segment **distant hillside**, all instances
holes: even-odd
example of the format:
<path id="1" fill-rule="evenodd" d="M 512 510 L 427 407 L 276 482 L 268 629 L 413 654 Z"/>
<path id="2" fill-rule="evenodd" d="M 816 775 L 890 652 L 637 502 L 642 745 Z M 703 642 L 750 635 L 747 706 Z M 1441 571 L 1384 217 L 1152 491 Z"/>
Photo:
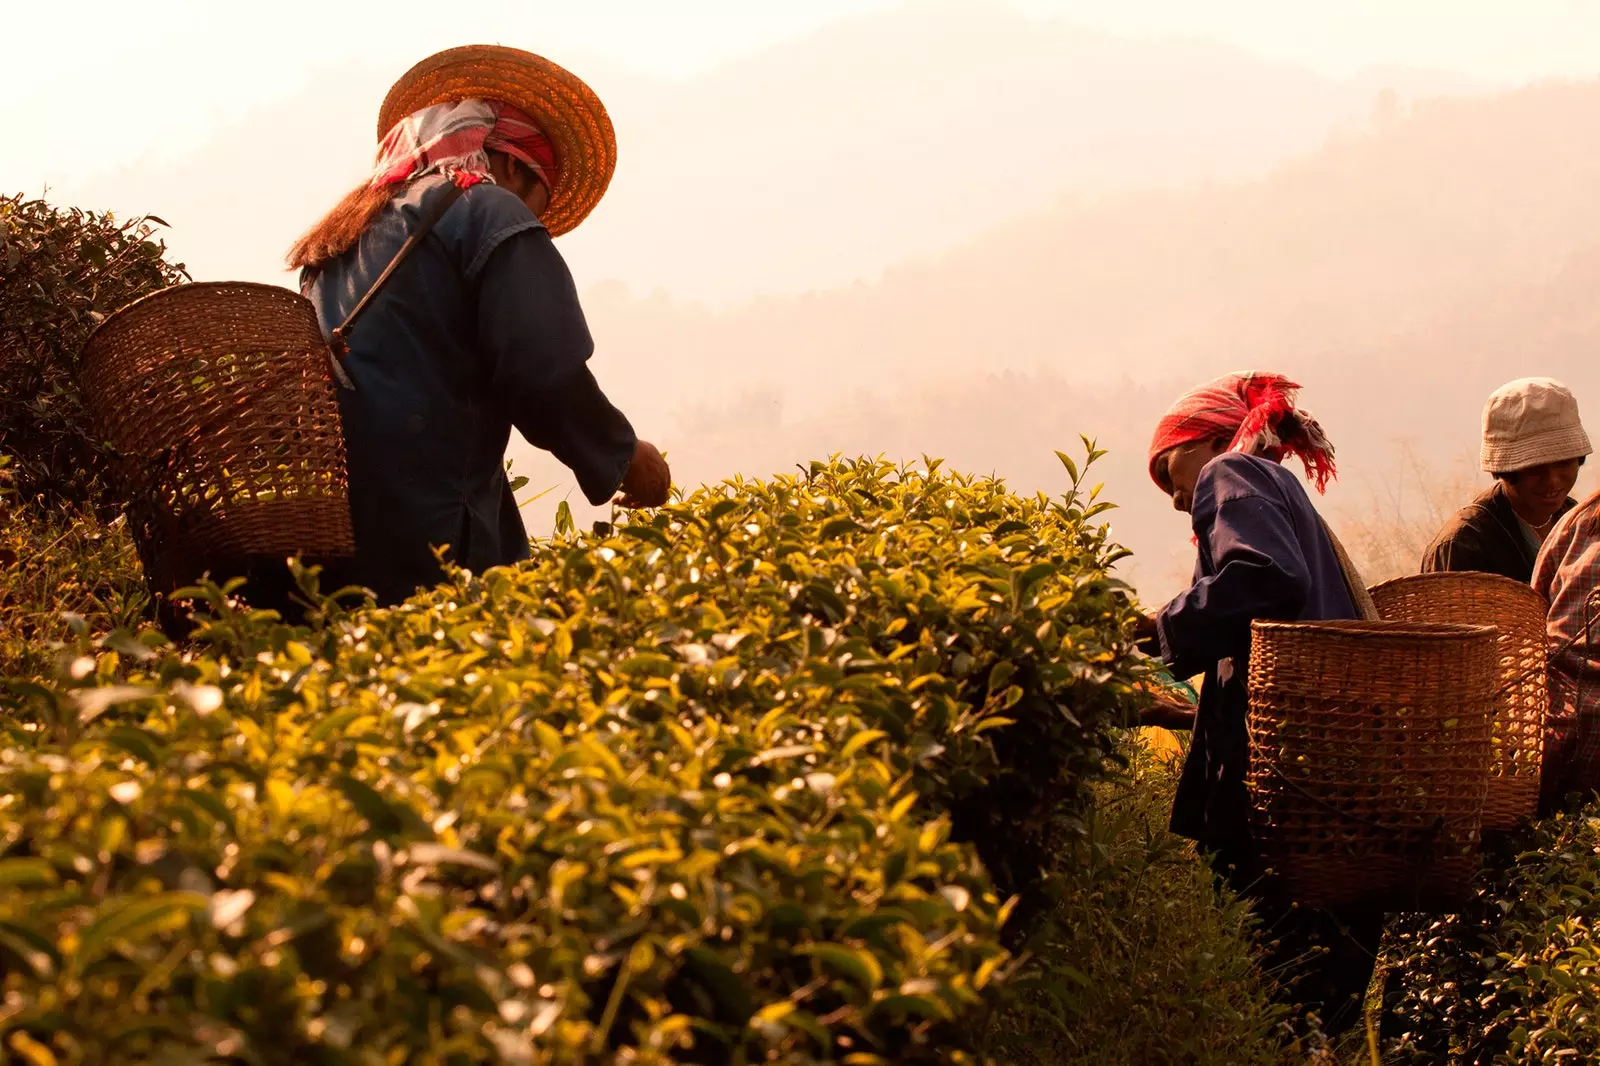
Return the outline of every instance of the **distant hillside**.
<path id="1" fill-rule="evenodd" d="M 1390 82 L 1338 81 L 1201 42 L 1124 39 L 1057 20 L 1033 19 L 996 4 L 922 4 L 850 20 L 638 102 L 625 117 L 624 166 L 605 210 L 569 242 L 573 259 L 588 276 L 615 277 L 645 289 L 655 284 L 690 298 L 823 287 L 876 273 L 895 263 L 951 248 L 1021 214 L 1054 206 L 1061 196 L 1258 175 L 1277 160 L 1319 146 L 1334 122 L 1367 116 L 1378 90 L 1391 85 L 1401 94 L 1463 89 L 1457 81 L 1398 71 Z M 670 231 L 667 240 L 639 238 Z"/>
<path id="2" fill-rule="evenodd" d="M 1285 157 L 1317 147 L 1336 122 L 1365 120 L 1380 89 L 1393 88 L 1403 96 L 1464 89 L 1454 80 L 1401 72 L 1344 83 L 1200 42 L 1128 40 L 984 3 L 921 4 L 845 21 L 684 82 L 637 78 L 565 56 L 604 96 L 619 132 L 620 170 L 601 209 L 562 245 L 580 280 L 619 279 L 643 294 L 660 287 L 684 298 L 717 301 L 760 292 L 795 292 L 873 278 L 891 264 L 949 250 L 1023 215 L 1051 208 L 1063 194 L 1090 196 L 1134 187 L 1253 177 Z M 374 114 L 394 71 L 356 62 L 328 70 L 297 96 L 243 116 L 198 154 L 176 159 L 159 155 L 62 195 L 84 204 L 153 212 L 173 222 L 172 245 L 199 276 L 278 280 L 283 249 L 370 166 Z"/>
<path id="3" fill-rule="evenodd" d="M 1509 378 L 1537 373 L 1562 377 L 1577 390 L 1595 432 L 1600 421 L 1600 146 L 1584 132 L 1600 127 L 1600 82 L 1545 85 L 1490 100 L 1428 103 L 1378 133 L 1340 140 L 1260 181 L 1180 192 L 1133 194 L 1078 208 L 1063 208 L 1011 225 L 932 265 L 898 270 L 883 282 L 793 299 L 760 301 L 723 316 L 601 289 L 590 296 L 589 313 L 602 348 L 596 369 L 667 444 L 689 479 L 768 470 L 827 449 L 947 455 L 969 467 L 1002 472 L 1028 488 L 1052 485 L 1052 452 L 1085 431 L 1114 448 L 1109 491 L 1125 507 L 1118 530 L 1166 576 L 1184 555 L 1181 518 L 1169 516 L 1141 469 L 1152 420 L 1181 385 L 1231 369 L 1267 365 L 1297 375 L 1340 449 L 1343 482 L 1329 506 L 1371 510 L 1374 497 L 1400 523 L 1426 494 L 1416 480 L 1458 479 L 1475 457 L 1479 410 L 1488 391 Z"/>

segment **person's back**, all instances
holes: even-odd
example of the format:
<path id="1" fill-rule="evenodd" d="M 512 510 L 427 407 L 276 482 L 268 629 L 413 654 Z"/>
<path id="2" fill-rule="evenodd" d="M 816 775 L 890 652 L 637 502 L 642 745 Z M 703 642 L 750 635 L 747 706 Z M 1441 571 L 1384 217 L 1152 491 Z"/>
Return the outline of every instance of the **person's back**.
<path id="1" fill-rule="evenodd" d="M 1219 659 L 1233 658 L 1242 669 L 1250 649 L 1250 623 L 1258 619 L 1297 621 L 1352 619 L 1359 616 L 1330 536 L 1299 478 L 1278 462 L 1232 451 L 1218 456 L 1205 466 L 1196 483 L 1191 513 L 1198 549 L 1196 581 L 1182 602 L 1186 610 L 1165 617 L 1169 627 L 1174 616 L 1194 618 L 1197 631 L 1181 644 L 1203 650 L 1194 674 Z M 1217 577 L 1224 561 L 1238 570 L 1222 591 L 1202 579 Z M 1190 664 L 1180 664 L 1177 669 L 1182 675 Z"/>
<path id="2" fill-rule="evenodd" d="M 585 365 L 593 347 L 569 273 L 537 218 L 513 193 L 484 183 L 467 189 L 367 307 L 353 330 L 344 367 L 356 388 L 339 390 L 346 439 L 358 556 L 349 578 L 392 602 L 440 574 L 432 549 L 448 544 L 453 561 L 475 571 L 527 557 L 527 536 L 507 479 L 503 459 L 514 422 L 531 442 L 551 450 L 574 471 L 589 501 L 602 503 L 621 480 L 633 453 L 636 438 L 629 423 L 600 393 Z M 307 288 L 326 333 L 341 323 L 377 279 L 432 205 L 452 187 L 445 177 L 416 180 L 390 202 L 355 247 L 311 274 Z"/>

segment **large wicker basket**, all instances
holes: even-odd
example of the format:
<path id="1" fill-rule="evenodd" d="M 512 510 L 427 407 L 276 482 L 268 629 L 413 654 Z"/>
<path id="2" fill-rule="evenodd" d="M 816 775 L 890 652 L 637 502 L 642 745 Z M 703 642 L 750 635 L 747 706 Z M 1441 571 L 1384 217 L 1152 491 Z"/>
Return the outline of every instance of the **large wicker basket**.
<path id="1" fill-rule="evenodd" d="M 1497 575 L 1473 572 L 1444 572 L 1409 576 L 1381 584 L 1370 592 L 1383 619 L 1411 622 L 1442 622 L 1494 626 L 1499 629 L 1499 669 L 1497 706 L 1493 729 L 1494 756 L 1483 818 L 1484 830 L 1506 830 L 1535 815 L 1540 789 L 1540 774 L 1549 697 L 1547 678 L 1547 600 L 1528 585 Z"/>
<path id="2" fill-rule="evenodd" d="M 1254 623 L 1249 679 L 1251 752 L 1248 776 L 1254 834 L 1262 855 L 1291 899 L 1316 907 L 1371 906 L 1389 910 L 1455 910 L 1465 901 L 1478 866 L 1480 822 L 1489 779 L 1497 665 L 1496 630 L 1485 626 L 1380 622 Z"/>
<path id="3" fill-rule="evenodd" d="M 130 501 L 128 518 L 151 591 L 161 599 L 208 573 L 218 579 L 244 575 L 298 553 L 309 561 L 328 561 L 353 554 L 344 445 L 328 350 L 311 303 L 287 289 L 258 283 L 190 283 L 163 290 L 118 310 L 91 335 L 80 362 L 80 382 L 94 427 L 116 452 L 115 473 Z"/>

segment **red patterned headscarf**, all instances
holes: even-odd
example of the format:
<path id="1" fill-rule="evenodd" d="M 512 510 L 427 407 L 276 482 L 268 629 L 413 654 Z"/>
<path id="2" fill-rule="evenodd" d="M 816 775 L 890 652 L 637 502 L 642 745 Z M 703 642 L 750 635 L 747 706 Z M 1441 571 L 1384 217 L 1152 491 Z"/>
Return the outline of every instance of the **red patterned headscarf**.
<path id="1" fill-rule="evenodd" d="M 397 183 L 440 171 L 464 188 L 491 179 L 487 150 L 502 151 L 528 166 L 548 189 L 554 190 L 557 164 L 552 146 L 530 117 L 514 106 L 500 101 L 472 99 L 435 105 L 413 113 L 395 125 L 381 143 L 370 184 L 374 187 Z"/>
<path id="2" fill-rule="evenodd" d="M 1148 466 L 1152 479 L 1156 481 L 1156 460 L 1168 450 L 1191 442 L 1221 438 L 1230 441 L 1228 449 L 1278 461 L 1292 455 L 1301 459 L 1318 492 L 1324 492 L 1328 481 L 1335 477 L 1334 451 L 1314 417 L 1294 405 L 1299 385 L 1278 374 L 1254 372 L 1229 374 L 1190 391 L 1178 400 L 1159 421 L 1150 448 Z"/>

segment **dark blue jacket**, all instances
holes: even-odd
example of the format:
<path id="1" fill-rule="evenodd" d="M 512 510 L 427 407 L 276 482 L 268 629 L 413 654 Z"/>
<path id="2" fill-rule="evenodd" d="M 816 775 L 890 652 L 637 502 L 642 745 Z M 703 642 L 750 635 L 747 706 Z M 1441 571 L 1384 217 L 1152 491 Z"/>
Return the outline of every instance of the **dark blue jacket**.
<path id="1" fill-rule="evenodd" d="M 1192 587 L 1164 607 L 1157 617 L 1163 656 L 1176 678 L 1205 674 L 1191 746 L 1174 802 L 1172 830 L 1213 849 L 1248 848 L 1249 806 L 1245 783 L 1248 748 L 1246 717 L 1251 623 L 1257 619 L 1300 621 L 1358 618 L 1330 539 L 1300 479 L 1277 462 L 1229 452 L 1209 462 L 1197 481 L 1191 515 L 1199 555 Z M 1232 676 L 1224 683 L 1217 668 L 1222 660 L 1232 659 Z"/>
<path id="2" fill-rule="evenodd" d="M 526 558 L 530 548 L 503 463 L 512 427 L 571 468 L 590 503 L 601 504 L 618 488 L 633 452 L 636 435 L 625 417 L 609 403 L 586 365 L 594 348 L 570 273 L 541 223 L 516 195 L 487 183 L 471 187 L 445 214 L 354 324 L 345 366 L 356 390 L 340 390 L 356 548 L 355 560 L 329 577 L 373 588 L 382 603 L 394 603 L 442 577 L 433 549 L 448 545 L 448 557 L 474 572 Z M 417 226 L 427 206 L 449 188 L 445 177 L 433 176 L 415 181 L 388 206 L 354 248 L 301 279 L 327 335 L 341 323 Z"/>

